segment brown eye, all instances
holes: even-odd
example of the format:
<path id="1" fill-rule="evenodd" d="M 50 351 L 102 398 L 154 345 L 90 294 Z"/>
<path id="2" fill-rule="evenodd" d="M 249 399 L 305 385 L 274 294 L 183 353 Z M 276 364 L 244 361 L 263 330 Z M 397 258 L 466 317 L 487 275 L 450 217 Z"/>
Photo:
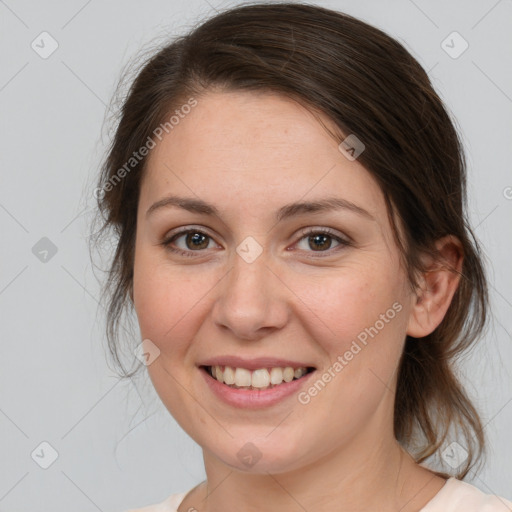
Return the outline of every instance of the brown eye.
<path id="1" fill-rule="evenodd" d="M 316 250 L 320 250 L 329 249 L 331 245 L 332 241 L 332 237 L 328 235 L 322 234 L 316 234 L 308 237 L 309 247 L 316 251 Z"/>
<path id="2" fill-rule="evenodd" d="M 349 241 L 342 238 L 327 228 L 322 229 L 311 230 L 300 233 L 304 236 L 299 241 L 299 249 L 306 252 L 329 253 L 329 254 L 342 247 L 351 245 Z M 333 239 L 337 245 L 333 246 Z M 300 247 L 301 242 L 304 246 Z M 331 252 L 330 249 L 334 249 Z"/>
<path id="3" fill-rule="evenodd" d="M 185 243 L 188 248 L 194 250 L 207 248 L 208 244 L 208 236 L 203 233 L 190 231 L 185 236 Z M 206 244 L 204 243 L 206 239 Z"/>
<path id="4" fill-rule="evenodd" d="M 198 253 L 205 249 L 208 249 L 209 243 L 213 240 L 208 234 L 196 229 L 187 229 L 174 234 L 162 242 L 162 245 L 167 249 L 180 255 L 194 257 L 194 252 Z M 179 242 L 180 238 L 184 241 Z"/>

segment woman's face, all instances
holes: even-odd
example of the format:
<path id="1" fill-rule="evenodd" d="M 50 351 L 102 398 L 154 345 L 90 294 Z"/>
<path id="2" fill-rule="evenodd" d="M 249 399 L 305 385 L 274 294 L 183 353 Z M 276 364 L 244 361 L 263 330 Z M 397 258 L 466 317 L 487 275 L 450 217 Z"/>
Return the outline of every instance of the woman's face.
<path id="1" fill-rule="evenodd" d="M 142 339 L 150 341 L 149 375 L 163 403 L 186 432 L 204 448 L 206 457 L 244 471 L 277 473 L 299 468 L 331 455 L 354 449 L 372 451 L 393 440 L 393 402 L 397 368 L 415 299 L 410 292 L 389 223 L 383 195 L 375 181 L 357 160 L 349 159 L 310 112 L 290 100 L 271 94 L 210 92 L 197 99 L 197 103 L 151 151 L 139 198 L 133 293 Z M 218 376 L 245 385 L 265 386 L 269 379 L 285 382 L 267 389 L 235 389 L 217 381 L 202 367 L 211 363 L 232 367 Z M 314 367 L 314 371 L 292 381 L 287 367 Z M 298 204 L 323 202 L 329 199 L 331 205 L 323 208 Z M 183 199 L 182 206 L 165 199 L 172 195 Z"/>

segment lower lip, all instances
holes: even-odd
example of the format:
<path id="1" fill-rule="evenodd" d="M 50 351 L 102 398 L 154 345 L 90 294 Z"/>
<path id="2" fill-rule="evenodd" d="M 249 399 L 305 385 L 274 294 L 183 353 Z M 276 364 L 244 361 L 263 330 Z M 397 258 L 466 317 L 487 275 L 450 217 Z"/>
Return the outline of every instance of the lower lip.
<path id="1" fill-rule="evenodd" d="M 309 380 L 315 371 L 306 374 L 299 379 L 286 382 L 272 388 L 251 390 L 247 389 L 239 389 L 230 387 L 222 383 L 215 379 L 210 375 L 205 367 L 200 367 L 199 369 L 211 391 L 219 398 L 228 404 L 240 408 L 249 408 L 254 409 L 268 407 L 273 405 L 298 392 Z"/>

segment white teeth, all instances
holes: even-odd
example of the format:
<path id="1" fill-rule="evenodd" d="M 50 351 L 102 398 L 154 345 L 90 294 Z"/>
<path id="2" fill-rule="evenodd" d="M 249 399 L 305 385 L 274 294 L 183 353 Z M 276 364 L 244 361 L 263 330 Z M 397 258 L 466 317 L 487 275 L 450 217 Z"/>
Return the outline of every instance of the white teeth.
<path id="1" fill-rule="evenodd" d="M 270 377 L 269 372 L 265 369 L 259 369 L 252 372 L 252 387 L 260 388 L 264 388 L 269 386 L 270 381 Z"/>
<path id="2" fill-rule="evenodd" d="M 245 386 L 251 386 L 252 380 L 251 375 L 251 371 L 248 370 L 244 368 L 236 368 L 235 373 L 235 384 L 240 387 Z"/>
<path id="3" fill-rule="evenodd" d="M 210 373 L 214 378 L 220 382 L 236 388 L 243 388 L 247 389 L 251 388 L 262 389 L 282 384 L 284 382 L 291 382 L 294 378 L 298 379 L 307 373 L 307 367 L 296 368 L 288 367 L 283 368 L 279 367 L 274 367 L 270 369 L 263 368 L 252 371 L 244 368 L 235 368 L 226 366 L 223 371 L 221 366 L 217 365 L 210 367 Z"/>
<path id="4" fill-rule="evenodd" d="M 286 367 L 283 372 L 283 379 L 285 382 L 289 382 L 293 380 L 294 376 L 294 369 L 291 367 Z"/>
<path id="5" fill-rule="evenodd" d="M 303 368 L 299 368 L 294 370 L 294 376 L 295 378 L 299 378 L 306 373 L 306 370 Z"/>
<path id="6" fill-rule="evenodd" d="M 271 384 L 278 385 L 276 384 L 281 384 L 283 380 L 283 371 L 280 367 L 275 367 L 271 369 L 270 374 L 270 380 Z"/>
<path id="7" fill-rule="evenodd" d="M 223 373 L 224 381 L 226 384 L 231 385 L 235 384 L 235 372 L 232 367 L 226 366 Z"/>

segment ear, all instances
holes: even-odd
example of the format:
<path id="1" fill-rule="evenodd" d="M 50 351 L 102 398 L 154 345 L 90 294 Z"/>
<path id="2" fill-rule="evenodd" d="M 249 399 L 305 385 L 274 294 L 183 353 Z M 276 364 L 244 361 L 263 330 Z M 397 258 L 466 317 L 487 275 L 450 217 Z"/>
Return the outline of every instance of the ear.
<path id="1" fill-rule="evenodd" d="M 426 336 L 435 330 L 442 321 L 447 311 L 458 286 L 462 269 L 463 257 L 462 245 L 458 239 L 450 234 L 437 240 L 435 246 L 439 252 L 439 259 L 434 260 L 431 256 L 425 257 L 427 268 L 421 277 L 419 288 L 416 293 L 416 302 L 412 305 L 406 334 L 412 337 L 419 338 Z"/>

